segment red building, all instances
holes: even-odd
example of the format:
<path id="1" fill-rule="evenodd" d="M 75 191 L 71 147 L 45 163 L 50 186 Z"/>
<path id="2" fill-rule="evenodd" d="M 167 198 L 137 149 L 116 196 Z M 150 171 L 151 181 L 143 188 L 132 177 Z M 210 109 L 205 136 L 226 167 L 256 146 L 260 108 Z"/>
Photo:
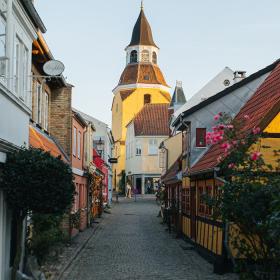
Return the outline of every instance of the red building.
<path id="1" fill-rule="evenodd" d="M 88 194 L 87 185 L 88 183 L 83 161 L 84 157 L 84 135 L 86 130 L 87 124 L 84 120 L 78 113 L 73 111 L 72 130 L 72 169 L 74 177 L 74 181 L 76 189 L 76 193 L 71 215 L 72 220 L 76 220 L 76 223 L 71 225 L 70 229 L 72 237 L 76 235 L 79 231 L 83 231 L 87 226 L 87 214 Z"/>

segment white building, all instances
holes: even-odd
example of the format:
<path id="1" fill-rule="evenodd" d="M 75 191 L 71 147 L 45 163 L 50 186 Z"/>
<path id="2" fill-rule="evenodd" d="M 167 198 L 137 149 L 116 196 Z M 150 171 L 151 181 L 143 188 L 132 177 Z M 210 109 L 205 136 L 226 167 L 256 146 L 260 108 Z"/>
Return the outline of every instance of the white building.
<path id="1" fill-rule="evenodd" d="M 127 126 L 126 143 L 126 173 L 127 179 L 131 181 L 133 188 L 136 188 L 138 194 L 145 194 L 153 192 L 154 187 L 156 187 L 161 175 L 161 171 L 159 163 L 159 147 L 162 141 L 168 138 L 169 134 L 169 128 L 168 124 L 169 114 L 168 109 L 170 104 L 146 104 L 143 108 Z"/>
<path id="2" fill-rule="evenodd" d="M 18 149 L 22 146 L 28 146 L 29 138 L 29 121 L 31 114 L 31 69 L 32 47 L 33 40 L 37 38 L 37 34 L 38 28 L 43 34 L 46 30 L 42 22 L 33 5 L 31 0 L 0 0 L 0 172 L 1 166 L 5 163 L 8 152 Z M 11 264 L 13 261 L 15 241 L 13 238 L 12 224 L 13 224 L 12 214 L 5 201 L 3 193 L 0 190 L 0 280 L 5 280 L 9 279 Z"/>
<path id="3" fill-rule="evenodd" d="M 172 123 L 174 134 L 178 133 L 178 131 L 187 130 L 187 133 L 184 139 L 188 152 L 183 156 L 189 156 L 189 164 L 191 168 L 203 155 L 207 151 L 209 147 L 206 142 L 206 133 L 212 131 L 212 127 L 217 123 L 214 120 L 214 116 L 220 112 L 223 112 L 235 117 L 240 110 L 249 99 L 256 91 L 273 69 L 277 66 L 276 62 L 245 78 L 244 75 L 243 79 L 237 78 L 242 76 L 243 71 L 239 77 L 239 72 L 234 74 L 237 79 L 235 83 L 221 91 L 213 94 L 204 100 L 198 103 L 196 102 L 191 106 L 187 103 L 178 110 L 182 113 L 177 114 L 177 118 Z M 186 110 L 182 111 L 185 106 Z"/>

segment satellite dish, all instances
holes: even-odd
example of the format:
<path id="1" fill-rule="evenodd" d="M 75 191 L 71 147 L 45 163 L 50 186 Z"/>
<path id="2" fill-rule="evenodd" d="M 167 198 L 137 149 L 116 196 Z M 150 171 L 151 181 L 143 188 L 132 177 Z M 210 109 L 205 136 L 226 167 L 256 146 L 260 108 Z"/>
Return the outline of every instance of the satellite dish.
<path id="1" fill-rule="evenodd" d="M 65 68 L 64 64 L 61 62 L 57 60 L 51 60 L 47 62 L 43 65 L 43 70 L 45 73 L 46 74 L 50 76 L 59 76 L 64 72 Z"/>

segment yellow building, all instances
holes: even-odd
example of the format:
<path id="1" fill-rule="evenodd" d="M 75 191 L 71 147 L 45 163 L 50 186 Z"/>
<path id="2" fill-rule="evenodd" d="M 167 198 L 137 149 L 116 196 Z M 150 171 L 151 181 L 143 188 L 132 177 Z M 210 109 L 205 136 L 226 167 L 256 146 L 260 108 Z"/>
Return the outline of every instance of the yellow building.
<path id="1" fill-rule="evenodd" d="M 141 7 L 140 14 L 134 27 L 130 44 L 126 48 L 126 66 L 116 87 L 113 91 L 114 95 L 112 106 L 112 131 L 115 142 L 114 156 L 118 159 L 118 163 L 113 165 L 114 178 L 113 183 L 114 189 L 119 189 L 119 185 L 122 175 L 125 171 L 126 133 L 126 126 L 143 107 L 146 104 L 169 104 L 171 100 L 169 90 L 170 90 L 158 65 L 158 59 L 159 49 L 153 39 L 152 31 L 144 12 L 143 7 Z"/>

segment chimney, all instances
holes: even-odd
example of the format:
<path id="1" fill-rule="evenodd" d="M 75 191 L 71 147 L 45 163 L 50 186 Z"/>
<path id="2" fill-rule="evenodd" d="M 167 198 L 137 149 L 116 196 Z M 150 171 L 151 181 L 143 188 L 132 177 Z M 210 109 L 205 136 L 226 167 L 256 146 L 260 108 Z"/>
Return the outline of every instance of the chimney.
<path id="1" fill-rule="evenodd" d="M 245 78 L 246 78 L 246 71 L 242 71 L 238 70 L 239 71 L 235 71 L 234 74 L 234 83 L 238 83 L 239 82 Z"/>

